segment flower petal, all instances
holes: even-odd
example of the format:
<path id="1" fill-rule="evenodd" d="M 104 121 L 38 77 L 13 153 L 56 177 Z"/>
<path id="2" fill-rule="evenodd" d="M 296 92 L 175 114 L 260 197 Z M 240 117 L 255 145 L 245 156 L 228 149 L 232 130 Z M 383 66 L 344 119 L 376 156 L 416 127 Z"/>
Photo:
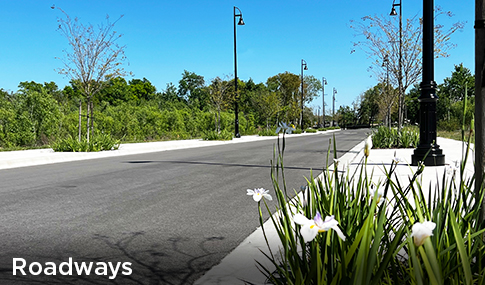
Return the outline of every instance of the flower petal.
<path id="1" fill-rule="evenodd" d="M 415 245 L 419 247 L 423 244 L 426 238 L 433 235 L 432 232 L 436 226 L 435 222 L 426 221 L 422 223 L 416 222 L 412 227 L 412 233 L 411 235 L 413 238 Z"/>
<path id="2" fill-rule="evenodd" d="M 254 201 L 258 202 L 262 199 L 263 195 L 262 197 L 261 193 L 255 193 L 253 196 Z"/>
<path id="3" fill-rule="evenodd" d="M 316 227 L 312 222 L 311 224 L 307 224 L 301 227 L 301 228 L 300 232 L 305 242 L 309 242 L 313 240 L 316 236 L 318 233 L 318 227 Z"/>
<path id="4" fill-rule="evenodd" d="M 272 200 L 272 196 L 269 194 L 265 194 L 267 193 L 263 194 L 263 197 L 268 200 L 271 201 Z"/>
<path id="5" fill-rule="evenodd" d="M 299 214 L 295 214 L 293 217 L 293 221 L 297 224 L 301 225 L 312 224 L 313 222 L 304 216 L 305 215 Z"/>
<path id="6" fill-rule="evenodd" d="M 251 189 L 247 189 L 247 195 L 254 195 L 254 191 Z"/>
<path id="7" fill-rule="evenodd" d="M 332 228 L 336 226 L 338 226 L 338 220 L 337 222 L 334 218 L 334 216 L 327 216 L 325 219 L 325 220 L 321 226 L 321 230 L 326 231 L 327 231 Z"/>
<path id="8" fill-rule="evenodd" d="M 339 227 L 337 226 L 333 226 L 332 228 L 343 241 L 347 240 L 346 239 L 345 235 L 343 233 Z"/>

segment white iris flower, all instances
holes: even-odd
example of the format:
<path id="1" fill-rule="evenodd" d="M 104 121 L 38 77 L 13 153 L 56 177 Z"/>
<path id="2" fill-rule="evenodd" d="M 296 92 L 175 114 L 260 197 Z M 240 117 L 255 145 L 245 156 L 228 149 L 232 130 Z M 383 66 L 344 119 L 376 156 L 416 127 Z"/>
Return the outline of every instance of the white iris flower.
<path id="1" fill-rule="evenodd" d="M 320 215 L 321 214 L 317 212 L 313 220 L 309 220 L 303 214 L 298 214 L 294 215 L 293 219 L 296 224 L 302 225 L 300 232 L 305 242 L 309 242 L 313 240 L 319 232 L 325 232 L 331 229 L 333 229 L 341 239 L 345 241 L 346 237 L 338 226 L 338 222 L 335 220 L 334 216 L 327 216 L 324 221 Z"/>
<path id="2" fill-rule="evenodd" d="M 272 200 L 272 196 L 268 194 L 269 190 L 265 190 L 264 188 L 257 188 L 253 190 L 251 189 L 247 189 L 247 195 L 249 195 L 253 197 L 254 201 L 259 202 L 263 197 L 270 201 Z"/>
<path id="3" fill-rule="evenodd" d="M 371 184 L 369 192 L 370 192 L 371 197 L 375 197 L 374 196 L 376 193 L 376 189 L 377 191 L 377 204 L 379 204 L 379 203 L 384 196 L 384 189 L 383 187 L 379 187 L 379 188 L 373 184 Z"/>
<path id="4" fill-rule="evenodd" d="M 418 222 L 414 224 L 412 228 L 412 232 L 411 236 L 413 237 L 415 245 L 418 247 L 422 245 L 427 237 L 431 236 L 433 235 L 432 231 L 435 229 L 436 225 L 434 222 L 426 221 L 424 223 L 420 223 Z"/>

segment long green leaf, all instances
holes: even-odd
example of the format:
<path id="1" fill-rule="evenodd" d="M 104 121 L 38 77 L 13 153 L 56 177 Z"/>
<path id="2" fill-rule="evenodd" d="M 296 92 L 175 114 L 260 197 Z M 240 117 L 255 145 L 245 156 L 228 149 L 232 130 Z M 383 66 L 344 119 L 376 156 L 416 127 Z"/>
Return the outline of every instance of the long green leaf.
<path id="1" fill-rule="evenodd" d="M 456 217 L 452 211 L 450 211 L 450 220 L 454 235 L 457 246 L 460 256 L 461 262 L 463 269 L 466 281 L 466 284 L 472 284 L 472 276 L 469 258 L 467 254 L 463 238 L 460 233 L 460 230 L 458 225 L 456 221 Z"/>

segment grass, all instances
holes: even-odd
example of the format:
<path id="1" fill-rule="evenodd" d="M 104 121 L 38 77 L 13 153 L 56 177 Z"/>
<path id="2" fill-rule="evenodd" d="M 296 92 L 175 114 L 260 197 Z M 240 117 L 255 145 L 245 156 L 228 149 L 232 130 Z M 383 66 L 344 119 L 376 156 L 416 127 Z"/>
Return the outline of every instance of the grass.
<path id="1" fill-rule="evenodd" d="M 44 145 L 40 146 L 22 146 L 4 147 L 0 147 L 0 152 L 9 151 L 17 151 L 24 150 L 41 149 L 46 149 L 50 148 L 50 145 Z"/>
<path id="2" fill-rule="evenodd" d="M 454 131 L 439 131 L 437 132 L 437 136 L 440 137 L 452 139 L 460 141 L 462 140 L 462 132 L 461 130 L 458 130 Z M 475 134 L 473 133 L 471 138 L 470 141 L 471 143 L 475 143 Z M 468 131 L 467 132 L 468 134 Z"/>

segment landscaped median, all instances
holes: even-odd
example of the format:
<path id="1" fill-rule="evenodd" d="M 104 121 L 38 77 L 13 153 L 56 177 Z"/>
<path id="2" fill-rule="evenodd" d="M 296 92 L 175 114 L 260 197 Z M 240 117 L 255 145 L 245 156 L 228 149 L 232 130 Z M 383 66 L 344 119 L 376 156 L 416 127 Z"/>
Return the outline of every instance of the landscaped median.
<path id="1" fill-rule="evenodd" d="M 443 139 L 443 149 L 452 151 L 447 159 L 454 159 L 446 166 L 439 167 L 411 166 L 407 164 L 413 149 L 371 149 L 371 140 L 367 140 L 364 148 L 352 163 L 346 164 L 336 159 L 331 167 L 327 167 L 318 179 L 309 178 L 308 187 L 294 200 L 294 189 L 287 189 L 281 181 L 284 164 L 283 158 L 285 134 L 279 140 L 272 170 L 274 191 L 265 192 L 278 201 L 277 212 L 268 222 L 275 228 L 277 238 L 275 251 L 274 239 L 268 239 L 266 234 L 267 224 L 262 225 L 262 233 L 269 249 L 258 260 L 258 266 L 272 284 L 477 284 L 485 281 L 485 270 L 481 263 L 485 248 L 482 236 L 485 230 L 479 219 L 482 201 L 476 201 L 474 197 L 483 197 L 483 188 L 475 194 L 473 175 L 470 171 L 469 149 L 464 147 L 465 152 L 457 154 L 456 149 L 464 146 L 461 142 Z M 267 209 L 264 196 L 258 203 L 260 212 Z M 334 143 L 331 150 L 336 154 L 338 141 Z"/>

